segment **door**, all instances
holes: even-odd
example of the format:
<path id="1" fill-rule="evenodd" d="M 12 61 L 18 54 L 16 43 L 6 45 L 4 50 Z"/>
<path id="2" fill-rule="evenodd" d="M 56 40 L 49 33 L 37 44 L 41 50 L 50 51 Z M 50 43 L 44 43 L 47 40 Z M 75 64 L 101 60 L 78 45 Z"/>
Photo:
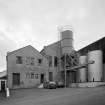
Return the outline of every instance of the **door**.
<path id="1" fill-rule="evenodd" d="M 20 73 L 13 73 L 13 85 L 20 85 Z"/>
<path id="2" fill-rule="evenodd" d="M 1 91 L 5 91 L 5 81 L 1 81 Z"/>
<path id="3" fill-rule="evenodd" d="M 69 71 L 68 74 L 68 79 L 70 83 L 76 83 L 76 72 L 74 71 Z"/>
<path id="4" fill-rule="evenodd" d="M 44 83 L 44 74 L 41 74 L 41 76 L 40 83 Z"/>
<path id="5" fill-rule="evenodd" d="M 53 81 L 53 72 L 49 72 L 49 81 Z"/>

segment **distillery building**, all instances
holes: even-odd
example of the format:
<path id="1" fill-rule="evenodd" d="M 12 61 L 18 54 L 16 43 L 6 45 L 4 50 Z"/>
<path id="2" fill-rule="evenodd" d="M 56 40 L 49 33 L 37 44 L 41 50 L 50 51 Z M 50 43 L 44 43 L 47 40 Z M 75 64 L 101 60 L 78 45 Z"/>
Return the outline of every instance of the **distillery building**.
<path id="1" fill-rule="evenodd" d="M 37 87 L 37 86 L 45 81 L 49 81 L 62 82 L 66 85 L 64 86 L 70 87 L 72 83 L 73 84 L 76 86 L 81 83 L 85 84 L 86 87 L 86 83 L 104 82 L 105 80 L 105 38 L 103 38 L 81 49 L 77 51 L 75 51 L 75 49 L 73 45 L 73 33 L 72 29 L 67 27 L 62 27 L 64 28 L 59 29 L 59 40 L 56 42 L 44 47 L 41 51 L 41 52 L 38 51 L 30 45 L 14 51 L 10 52 L 7 53 L 7 86 L 11 89 L 20 88 L 24 88 Z"/>
<path id="2" fill-rule="evenodd" d="M 11 89 L 20 88 L 24 88 L 37 87 L 37 86 L 45 81 L 47 81 L 48 77 L 48 63 L 47 59 L 36 50 L 36 49 L 29 45 L 29 46 L 24 47 L 20 49 L 16 50 L 12 52 L 8 52 L 7 55 L 7 78 L 8 76 L 7 82 L 7 86 Z"/>

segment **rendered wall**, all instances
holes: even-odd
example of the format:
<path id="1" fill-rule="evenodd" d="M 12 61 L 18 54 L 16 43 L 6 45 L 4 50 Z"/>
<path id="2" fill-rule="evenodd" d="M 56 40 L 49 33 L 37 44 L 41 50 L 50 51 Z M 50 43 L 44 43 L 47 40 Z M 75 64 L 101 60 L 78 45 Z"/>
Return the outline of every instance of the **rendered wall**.
<path id="1" fill-rule="evenodd" d="M 7 71 L 8 77 L 7 84 L 10 89 L 21 88 L 27 88 L 36 87 L 39 83 L 40 85 L 40 74 L 43 73 L 44 73 L 45 77 L 45 80 L 49 79 L 48 78 L 48 64 L 47 59 L 44 58 L 46 57 L 44 57 L 37 51 L 32 47 L 30 46 L 26 47 L 21 49 L 8 54 L 7 55 Z M 12 74 L 15 73 L 20 73 L 20 85 L 16 86 L 13 85 L 13 76 Z M 32 57 L 36 58 L 34 60 L 34 65 L 27 64 L 26 59 L 27 61 L 27 57 Z M 23 63 L 21 64 L 16 64 L 16 56 L 22 56 Z M 35 75 L 38 74 L 38 78 L 34 77 L 35 78 L 29 78 L 31 77 L 26 75 L 30 74 L 29 75 L 32 73 Z M 42 59 L 42 64 L 40 65 L 38 64 L 38 60 L 39 58 Z"/>

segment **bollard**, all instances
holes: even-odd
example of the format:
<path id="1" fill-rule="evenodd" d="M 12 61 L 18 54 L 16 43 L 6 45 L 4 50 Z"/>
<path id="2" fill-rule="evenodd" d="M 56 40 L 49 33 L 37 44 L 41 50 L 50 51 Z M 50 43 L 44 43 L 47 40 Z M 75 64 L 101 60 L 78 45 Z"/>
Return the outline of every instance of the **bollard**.
<path id="1" fill-rule="evenodd" d="M 7 86 L 6 91 L 6 97 L 9 98 L 10 96 L 9 88 Z"/>

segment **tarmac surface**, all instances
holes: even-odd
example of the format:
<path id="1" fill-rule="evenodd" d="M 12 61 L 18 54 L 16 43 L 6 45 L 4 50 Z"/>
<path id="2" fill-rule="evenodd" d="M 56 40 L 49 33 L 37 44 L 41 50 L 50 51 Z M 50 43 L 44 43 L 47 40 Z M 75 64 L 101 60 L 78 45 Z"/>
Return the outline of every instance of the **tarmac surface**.
<path id="1" fill-rule="evenodd" d="M 105 105 L 105 87 L 98 87 L 94 88 L 66 88 L 50 89 L 25 89 L 11 90 L 11 95 L 8 99 L 3 96 L 0 95 L 0 105 Z"/>

